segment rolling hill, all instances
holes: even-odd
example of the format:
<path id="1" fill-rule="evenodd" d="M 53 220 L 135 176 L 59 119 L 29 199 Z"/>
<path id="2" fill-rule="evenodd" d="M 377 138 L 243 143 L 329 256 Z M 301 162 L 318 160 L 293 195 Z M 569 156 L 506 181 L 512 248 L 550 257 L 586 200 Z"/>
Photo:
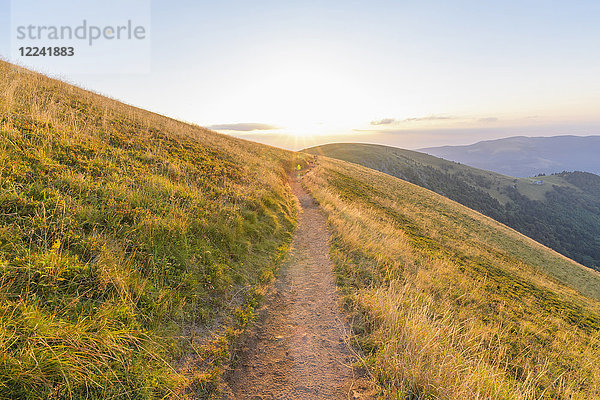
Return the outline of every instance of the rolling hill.
<path id="1" fill-rule="evenodd" d="M 478 142 L 472 145 L 460 146 L 445 146 L 420 149 L 422 152 L 475 167 L 517 177 L 526 177 L 541 174 L 550 174 L 565 171 L 581 171 L 600 174 L 600 162 L 598 156 L 600 152 L 600 136 L 570 136 L 542 137 L 527 137 L 523 136 Z"/>
<path id="2" fill-rule="evenodd" d="M 319 157 L 318 166 L 305 175 L 304 182 L 325 211 L 333 234 L 330 253 L 335 264 L 344 304 L 353 315 L 355 344 L 365 355 L 364 363 L 380 386 L 382 399 L 600 399 L 600 274 L 570 260 L 493 220 L 428 190 L 383 173 L 335 159 Z"/>
<path id="3" fill-rule="evenodd" d="M 0 398 L 102 399 L 216 398 L 223 373 L 234 358 L 235 345 L 255 316 L 255 310 L 286 256 L 298 221 L 297 204 L 287 180 L 291 169 L 301 170 L 301 181 L 318 202 L 311 206 L 326 213 L 332 236 L 318 239 L 335 264 L 340 294 L 353 323 L 355 348 L 383 398 L 503 399 L 576 398 L 588 399 L 600 397 L 600 275 L 497 222 L 433 192 L 394 177 L 344 161 L 286 151 L 221 135 L 206 129 L 132 107 L 0 61 Z M 558 176 L 548 178 L 574 190 L 583 183 Z M 491 185 L 487 194 L 498 202 L 511 196 Z M 546 187 L 531 186 L 530 197 L 545 195 Z"/>
<path id="4" fill-rule="evenodd" d="M 459 164 L 422 153 L 385 146 L 362 144 L 332 144 L 306 149 L 306 153 L 323 155 L 359 164 L 403 179 L 436 192 L 493 218 L 591 268 L 600 269 L 600 177 L 594 174 L 578 172 L 531 178 L 515 178 Z"/>

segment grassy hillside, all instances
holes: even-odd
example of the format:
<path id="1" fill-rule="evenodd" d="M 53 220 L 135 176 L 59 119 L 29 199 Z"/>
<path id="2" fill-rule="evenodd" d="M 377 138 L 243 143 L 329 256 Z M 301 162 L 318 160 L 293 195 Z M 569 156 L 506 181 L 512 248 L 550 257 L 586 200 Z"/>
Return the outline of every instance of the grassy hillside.
<path id="1" fill-rule="evenodd" d="M 236 139 L 140 110 L 19 68 L 0 61 L 0 398 L 161 398 L 165 396 L 210 393 L 229 355 L 229 345 L 247 322 L 265 283 L 270 281 L 290 241 L 295 222 L 295 203 L 286 183 L 286 169 L 296 161 L 296 154 Z"/>
<path id="2" fill-rule="evenodd" d="M 317 165 L 302 180 L 326 212 L 333 234 L 331 251 L 346 306 L 353 311 L 357 345 L 367 354 L 365 362 L 387 399 L 591 399 L 600 397 L 600 275 L 566 258 L 501 224 L 428 190 L 385 174 L 346 162 L 320 157 Z"/>
<path id="3" fill-rule="evenodd" d="M 434 191 L 506 224 L 528 236 L 585 265 L 600 270 L 600 198 L 597 191 L 599 177 L 593 174 L 579 173 L 565 173 L 534 178 L 515 178 L 451 162 L 422 153 L 385 146 L 364 144 L 330 144 L 304 150 L 312 154 L 320 154 L 358 164 L 381 171 Z M 535 184 L 541 180 L 544 184 Z"/>

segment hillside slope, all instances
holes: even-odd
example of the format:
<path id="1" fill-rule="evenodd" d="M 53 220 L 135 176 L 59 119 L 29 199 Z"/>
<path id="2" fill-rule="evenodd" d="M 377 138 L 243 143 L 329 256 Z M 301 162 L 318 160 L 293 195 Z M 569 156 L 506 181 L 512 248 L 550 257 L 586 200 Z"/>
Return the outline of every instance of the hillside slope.
<path id="1" fill-rule="evenodd" d="M 520 136 L 479 142 L 471 145 L 461 146 L 447 146 L 427 148 L 418 150 L 431 155 L 508 175 L 522 177 L 533 176 L 541 173 L 548 174 L 564 171 L 584 171 L 600 175 L 600 162 L 598 156 L 600 152 L 600 136 L 566 136 L 542 137 L 528 137 Z"/>
<path id="2" fill-rule="evenodd" d="M 394 177 L 364 167 L 320 156 L 317 166 L 305 176 L 303 182 L 326 212 L 333 235 L 330 252 L 336 268 L 346 306 L 354 313 L 355 344 L 367 354 L 365 363 L 379 384 L 384 398 L 395 399 L 600 399 L 600 274 L 568 259 L 501 224 L 435 193 Z"/>
<path id="3" fill-rule="evenodd" d="M 313 154 L 319 154 L 359 164 L 400 178 L 434 191 L 508 225 L 524 234 L 589 267 L 600 269 L 600 198 L 599 194 L 600 177 L 589 173 L 565 173 L 535 178 L 515 178 L 459 164 L 422 153 L 386 146 L 363 144 L 345 144 L 341 143 L 314 147 L 304 151 Z"/>
<path id="4" fill-rule="evenodd" d="M 296 204 L 287 184 L 286 171 L 299 156 L 294 153 L 235 139 L 131 107 L 25 70 L 0 61 L 0 398 L 161 398 L 165 396 L 206 395 L 219 380 L 223 363 L 229 359 L 229 345 L 248 321 L 265 284 L 269 283 L 290 241 L 295 222 Z"/>

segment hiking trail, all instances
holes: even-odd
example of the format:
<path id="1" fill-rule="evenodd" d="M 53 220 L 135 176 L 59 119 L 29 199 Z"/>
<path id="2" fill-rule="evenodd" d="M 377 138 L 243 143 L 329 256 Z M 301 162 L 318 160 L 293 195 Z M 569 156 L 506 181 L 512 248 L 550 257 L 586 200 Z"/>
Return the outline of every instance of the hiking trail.
<path id="1" fill-rule="evenodd" d="M 290 185 L 299 202 L 299 221 L 290 252 L 272 288 L 265 298 L 256 320 L 242 346 L 236 368 L 228 374 L 229 392 L 224 399 L 243 399 L 262 400 L 281 399 L 372 399 L 374 392 L 369 380 L 363 377 L 360 371 L 352 366 L 357 360 L 348 344 L 350 329 L 340 305 L 334 278 L 333 265 L 328 254 L 330 237 L 325 217 L 315 201 L 304 189 L 295 174 L 290 176 Z"/>

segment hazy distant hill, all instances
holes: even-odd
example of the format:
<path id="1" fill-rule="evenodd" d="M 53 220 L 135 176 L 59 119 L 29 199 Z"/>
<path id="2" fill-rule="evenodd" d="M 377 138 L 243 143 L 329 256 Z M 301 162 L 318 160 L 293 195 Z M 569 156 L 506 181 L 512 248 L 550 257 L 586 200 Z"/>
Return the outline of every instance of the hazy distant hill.
<path id="1" fill-rule="evenodd" d="M 502 139 L 479 142 L 471 145 L 461 146 L 449 146 L 426 148 L 419 150 L 428 154 L 480 168 L 508 175 L 521 177 L 532 176 L 542 173 L 547 174 L 565 171 L 582 171 L 600 174 L 600 136 L 588 136 L 584 137 L 576 136 L 532 137 L 519 136 Z"/>
<path id="2" fill-rule="evenodd" d="M 599 269 L 600 261 L 600 176 L 584 172 L 565 173 L 537 178 L 516 178 L 459 164 L 419 152 L 378 145 L 348 143 L 319 146 L 304 150 L 312 154 L 319 154 L 359 164 L 400 178 L 434 191 L 505 224 L 571 258 L 592 268 Z"/>

